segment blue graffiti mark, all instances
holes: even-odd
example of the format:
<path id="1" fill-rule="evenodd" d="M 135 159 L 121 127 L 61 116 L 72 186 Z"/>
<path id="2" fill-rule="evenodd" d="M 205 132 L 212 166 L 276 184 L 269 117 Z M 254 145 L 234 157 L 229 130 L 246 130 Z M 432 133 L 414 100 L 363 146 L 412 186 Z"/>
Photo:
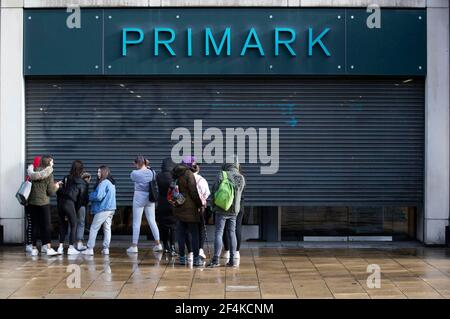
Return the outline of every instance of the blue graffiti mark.
<path id="1" fill-rule="evenodd" d="M 297 126 L 298 120 L 294 117 L 292 117 L 287 123 L 292 127 L 293 127 Z"/>

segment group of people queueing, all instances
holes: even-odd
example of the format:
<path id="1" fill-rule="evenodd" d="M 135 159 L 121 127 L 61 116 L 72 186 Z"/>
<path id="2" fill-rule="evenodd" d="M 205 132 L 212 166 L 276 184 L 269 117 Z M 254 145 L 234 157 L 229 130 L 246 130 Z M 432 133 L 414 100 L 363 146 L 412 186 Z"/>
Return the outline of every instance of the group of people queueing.
<path id="1" fill-rule="evenodd" d="M 208 183 L 200 174 L 200 166 L 193 156 L 184 157 L 181 163 L 176 164 L 169 158 L 164 159 L 159 174 L 154 171 L 145 157 L 139 156 L 134 160 L 135 168 L 129 176 L 134 183 L 132 232 L 132 244 L 127 250 L 128 254 L 138 254 L 138 245 L 143 213 L 147 220 L 155 242 L 152 251 L 165 253 L 179 258 L 179 264 L 184 265 L 190 262 L 195 266 L 204 266 L 206 258 L 204 247 L 206 239 L 206 224 L 213 214 L 215 222 L 214 252 L 208 267 L 220 267 L 220 256 L 224 245 L 225 251 L 222 257 L 227 259 L 227 266 L 238 266 L 243 210 L 243 199 L 242 195 L 245 185 L 245 179 L 241 172 L 237 157 L 223 165 L 210 191 Z M 39 253 L 37 246 L 38 232 L 42 243 L 40 252 L 49 256 L 64 255 L 64 244 L 68 234 L 69 240 L 68 255 L 93 255 L 98 231 L 103 228 L 103 244 L 101 253 L 108 256 L 111 239 L 111 226 L 116 207 L 116 183 L 109 168 L 103 165 L 98 168 L 96 182 L 92 192 L 89 192 L 91 176 L 84 168 L 83 162 L 79 160 L 73 161 L 69 174 L 60 181 L 54 182 L 53 171 L 54 160 L 50 155 L 36 157 L 27 170 L 27 177 L 32 183 L 31 192 L 25 207 L 27 226 L 26 235 L 26 251 L 37 257 Z M 51 247 L 51 223 L 50 196 L 56 195 L 59 220 L 59 245 L 56 250 Z M 93 217 L 86 246 L 83 244 L 86 216 L 89 206 Z M 157 185 L 159 196 L 152 199 L 152 183 Z M 178 249 L 174 248 L 177 242 Z"/>

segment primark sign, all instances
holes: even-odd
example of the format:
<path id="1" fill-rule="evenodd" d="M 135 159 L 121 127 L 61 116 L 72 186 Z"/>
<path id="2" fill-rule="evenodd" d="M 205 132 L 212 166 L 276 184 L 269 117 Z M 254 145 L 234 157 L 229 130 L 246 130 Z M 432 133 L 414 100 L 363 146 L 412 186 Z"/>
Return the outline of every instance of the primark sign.
<path id="1" fill-rule="evenodd" d="M 385 9 L 373 10 L 336 8 L 161 8 L 65 9 L 26 9 L 24 16 L 24 75 L 31 75 L 420 75 L 426 75 L 426 12 L 422 9 L 413 10 Z"/>
<path id="2" fill-rule="evenodd" d="M 217 40 L 211 27 L 206 27 L 203 32 L 202 38 L 204 42 L 202 49 L 201 55 L 207 57 L 212 55 L 219 56 L 232 56 L 231 43 L 231 27 L 226 27 Z M 296 40 L 296 32 L 293 28 L 275 27 L 273 31 L 273 43 L 271 46 L 273 55 L 277 57 L 280 56 L 280 50 L 285 49 L 291 57 L 297 55 L 293 47 Z M 172 47 L 176 39 L 176 32 L 171 28 L 158 27 L 152 30 L 153 50 L 153 56 L 159 56 L 161 47 L 167 50 L 170 55 L 175 57 L 177 55 Z M 255 28 L 251 27 L 245 37 L 245 41 L 237 49 L 239 56 L 245 57 L 248 50 L 256 50 L 259 56 L 265 56 L 266 52 Z M 122 28 L 122 56 L 127 56 L 127 46 L 141 44 L 144 42 L 144 31 L 140 28 Z M 326 34 L 330 32 L 330 28 L 324 28 L 318 36 L 314 36 L 313 28 L 308 27 L 308 56 L 312 57 L 314 45 L 318 45 L 326 56 L 330 58 L 331 54 L 322 40 Z M 189 57 L 193 57 L 193 47 L 192 28 L 188 28 L 184 31 L 185 38 L 177 41 L 186 41 L 186 51 L 180 53 Z M 131 34 L 137 35 L 137 39 L 131 39 Z M 166 39 L 161 39 L 166 36 Z"/>

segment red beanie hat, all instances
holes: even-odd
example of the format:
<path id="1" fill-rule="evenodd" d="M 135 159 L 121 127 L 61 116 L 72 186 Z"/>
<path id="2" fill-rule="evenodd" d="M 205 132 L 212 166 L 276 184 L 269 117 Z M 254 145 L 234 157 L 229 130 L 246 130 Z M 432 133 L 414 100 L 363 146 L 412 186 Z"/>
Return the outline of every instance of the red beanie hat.
<path id="1" fill-rule="evenodd" d="M 34 167 L 38 167 L 40 164 L 41 160 L 41 156 L 37 156 L 34 158 L 33 165 Z"/>

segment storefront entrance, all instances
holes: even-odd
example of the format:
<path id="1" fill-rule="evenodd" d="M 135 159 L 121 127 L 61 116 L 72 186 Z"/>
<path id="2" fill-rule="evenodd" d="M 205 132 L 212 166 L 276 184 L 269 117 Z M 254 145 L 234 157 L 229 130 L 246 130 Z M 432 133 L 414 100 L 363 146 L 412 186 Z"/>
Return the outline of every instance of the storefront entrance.
<path id="1" fill-rule="evenodd" d="M 424 118 L 424 78 L 330 77 L 235 77 L 226 78 L 204 77 L 153 77 L 26 77 L 26 148 L 27 164 L 38 154 L 52 154 L 55 159 L 55 179 L 61 179 L 68 171 L 72 160 L 81 159 L 92 174 L 101 163 L 109 165 L 117 182 L 119 215 L 116 220 L 125 234 L 129 229 L 130 215 L 126 208 L 132 204 L 133 185 L 129 177 L 135 155 L 142 154 L 149 158 L 153 167 L 158 170 L 164 158 L 172 156 L 177 146 L 187 141 L 191 152 L 202 157 L 201 174 L 212 184 L 229 149 L 227 145 L 231 130 L 244 132 L 244 138 L 234 137 L 232 151 L 238 152 L 247 183 L 245 201 L 247 207 L 282 207 L 281 220 L 282 240 L 300 239 L 304 236 L 368 235 L 393 236 L 393 240 L 415 237 L 415 222 L 423 204 Z"/>

